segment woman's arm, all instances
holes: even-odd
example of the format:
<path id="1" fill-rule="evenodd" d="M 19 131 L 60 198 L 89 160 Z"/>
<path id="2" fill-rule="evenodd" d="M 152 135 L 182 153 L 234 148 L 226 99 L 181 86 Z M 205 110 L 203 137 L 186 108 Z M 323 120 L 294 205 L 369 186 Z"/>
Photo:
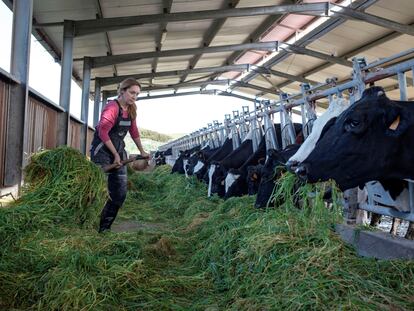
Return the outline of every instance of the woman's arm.
<path id="1" fill-rule="evenodd" d="M 145 157 L 149 157 L 149 155 L 143 148 L 140 138 L 140 134 L 138 128 L 136 124 L 136 120 L 133 120 L 132 123 L 131 127 L 129 132 L 130 132 L 131 137 L 140 152 L 141 155 Z"/>
<path id="2" fill-rule="evenodd" d="M 106 105 L 101 115 L 99 123 L 97 127 L 99 137 L 114 156 L 114 164 L 118 164 L 118 166 L 121 166 L 121 160 L 120 156 L 114 146 L 109 136 L 109 132 L 115 124 L 118 113 L 119 112 L 117 104 L 114 102 Z"/>
<path id="3" fill-rule="evenodd" d="M 117 164 L 119 167 L 122 166 L 121 161 L 120 155 L 118 153 L 113 144 L 111 140 L 109 139 L 108 141 L 104 142 L 105 146 L 109 149 L 114 156 L 114 159 L 113 164 Z"/>
<path id="4" fill-rule="evenodd" d="M 144 150 L 139 136 L 134 138 L 133 139 L 133 140 L 137 147 L 140 152 L 141 155 L 145 157 L 149 157 L 149 154 Z"/>

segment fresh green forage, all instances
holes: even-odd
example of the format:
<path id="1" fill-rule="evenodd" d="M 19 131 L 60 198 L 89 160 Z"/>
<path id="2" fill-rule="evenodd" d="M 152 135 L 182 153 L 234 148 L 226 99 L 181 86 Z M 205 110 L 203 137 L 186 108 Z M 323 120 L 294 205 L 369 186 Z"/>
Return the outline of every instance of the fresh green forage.
<path id="1" fill-rule="evenodd" d="M 98 234 L 95 228 L 89 226 L 96 213 L 82 211 L 105 197 L 105 184 L 100 170 L 73 149 L 59 149 L 37 155 L 33 160 L 36 165 L 28 169 L 25 194 L 15 206 L 0 210 L 0 310 L 198 310 L 409 310 L 414 310 L 413 290 L 414 286 L 414 261 L 383 261 L 361 258 L 333 232 L 333 224 L 343 221 L 339 205 L 327 208 L 321 198 L 326 185 L 294 187 L 294 177 L 286 173 L 278 182 L 275 192 L 282 204 L 265 210 L 254 209 L 254 197 L 231 198 L 225 201 L 215 196 L 207 199 L 207 187 L 194 178 L 186 179 L 183 175 L 170 174 L 171 168 L 163 165 L 148 173 L 130 173 L 128 197 L 113 226 L 113 232 Z M 299 209 L 294 203 L 293 188 L 303 202 Z M 116 232 L 115 228 L 127 230 Z"/>

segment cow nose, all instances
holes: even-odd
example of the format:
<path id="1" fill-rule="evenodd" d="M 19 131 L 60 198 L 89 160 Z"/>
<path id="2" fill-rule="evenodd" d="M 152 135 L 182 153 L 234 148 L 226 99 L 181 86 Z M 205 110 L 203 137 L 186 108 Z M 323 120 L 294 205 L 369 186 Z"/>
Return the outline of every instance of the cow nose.
<path id="1" fill-rule="evenodd" d="M 305 180 L 307 179 L 308 169 L 307 165 L 305 164 L 301 164 L 297 166 L 294 172 L 295 172 L 295 174 L 299 176 L 301 179 Z"/>
<path id="2" fill-rule="evenodd" d="M 286 164 L 286 166 L 287 170 L 293 173 L 294 173 L 298 166 L 299 162 L 294 160 L 290 161 L 289 160 Z"/>

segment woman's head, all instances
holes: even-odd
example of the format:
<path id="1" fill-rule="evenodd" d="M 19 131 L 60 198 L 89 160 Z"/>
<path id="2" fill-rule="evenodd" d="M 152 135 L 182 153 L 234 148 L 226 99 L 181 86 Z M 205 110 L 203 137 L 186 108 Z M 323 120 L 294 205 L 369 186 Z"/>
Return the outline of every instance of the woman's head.
<path id="1" fill-rule="evenodd" d="M 118 91 L 118 98 L 122 100 L 122 102 L 126 104 L 128 108 L 128 112 L 130 117 L 133 119 L 137 118 L 136 117 L 136 106 L 135 102 L 141 90 L 141 86 L 139 82 L 133 78 L 127 78 L 120 83 Z"/>

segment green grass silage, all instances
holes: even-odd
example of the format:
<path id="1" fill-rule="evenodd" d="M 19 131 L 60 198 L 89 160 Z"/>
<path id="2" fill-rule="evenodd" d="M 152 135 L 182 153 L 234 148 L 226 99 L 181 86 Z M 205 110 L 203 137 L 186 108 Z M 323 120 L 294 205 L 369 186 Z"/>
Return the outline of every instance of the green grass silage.
<path id="1" fill-rule="evenodd" d="M 414 310 L 414 263 L 407 261 L 378 261 L 359 257 L 334 234 L 333 223 L 340 221 L 340 214 L 337 208 L 325 209 L 318 193 L 310 205 L 298 210 L 290 204 L 263 211 L 252 209 L 254 197 L 233 198 L 224 202 L 216 197 L 208 199 L 206 187 L 193 179 L 169 173 L 170 169 L 165 166 L 147 174 L 132 174 L 129 179 L 129 192 L 126 204 L 120 212 L 117 223 L 127 220 L 159 225 L 151 230 L 142 229 L 135 232 L 98 234 L 92 226 L 84 227 L 32 212 L 28 204 L 1 210 L 0 219 L 4 219 L 9 213 L 22 220 L 13 222 L 14 230 L 3 230 L 2 238 L 15 241 L 7 244 L 0 253 L 0 309 L 35 310 L 307 310 Z M 38 224 L 30 226 L 33 215 L 38 216 Z M 13 234 L 18 236 L 12 239 L 7 234 Z M 64 202 L 59 207 L 65 209 Z"/>

